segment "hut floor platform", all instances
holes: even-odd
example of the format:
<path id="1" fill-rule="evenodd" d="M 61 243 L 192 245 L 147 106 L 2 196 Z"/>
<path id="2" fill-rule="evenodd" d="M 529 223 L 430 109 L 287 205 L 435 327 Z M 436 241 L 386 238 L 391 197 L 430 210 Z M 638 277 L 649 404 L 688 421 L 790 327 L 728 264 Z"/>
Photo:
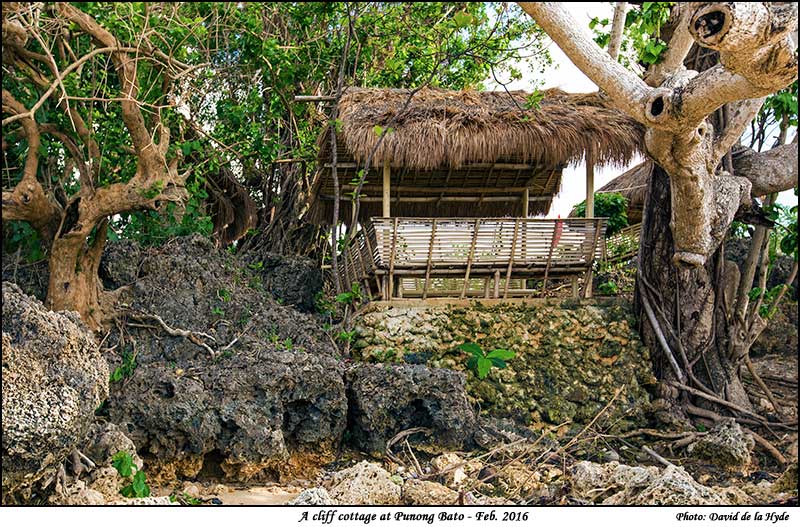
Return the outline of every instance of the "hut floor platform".
<path id="1" fill-rule="evenodd" d="M 573 278 L 573 295 L 578 296 L 577 277 L 590 277 L 594 261 L 602 259 L 605 251 L 604 237 L 606 218 L 527 219 L 523 218 L 399 218 L 370 218 L 349 242 L 348 250 L 339 266 L 343 285 L 349 289 L 358 283 L 368 300 L 391 300 L 397 298 L 460 297 L 503 298 L 535 295 L 538 291 L 546 289 L 549 279 Z"/>

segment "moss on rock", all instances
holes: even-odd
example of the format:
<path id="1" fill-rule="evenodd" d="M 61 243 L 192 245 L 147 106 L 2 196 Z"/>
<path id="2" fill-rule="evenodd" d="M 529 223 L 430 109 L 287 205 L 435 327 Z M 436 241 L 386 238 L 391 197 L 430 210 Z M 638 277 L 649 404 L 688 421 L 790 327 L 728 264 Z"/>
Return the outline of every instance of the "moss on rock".
<path id="1" fill-rule="evenodd" d="M 618 429 L 626 429 L 642 422 L 648 398 L 645 386 L 655 383 L 648 353 L 634 329 L 632 311 L 620 301 L 603 299 L 580 301 L 571 299 L 567 301 L 546 300 L 518 303 L 472 303 L 456 305 L 431 305 L 411 307 L 375 307 L 360 317 L 356 324 L 359 345 L 355 349 L 356 359 L 372 362 L 384 362 L 389 355 L 393 362 L 423 363 L 428 366 L 466 371 L 468 396 L 485 412 L 496 417 L 509 417 L 526 424 L 572 422 L 576 425 L 590 421 L 613 397 L 618 387 L 623 389 L 607 415 Z M 492 368 L 484 380 L 466 366 L 470 356 L 457 347 L 464 342 L 476 342 L 486 353 L 499 347 L 516 353 L 504 369 Z"/>

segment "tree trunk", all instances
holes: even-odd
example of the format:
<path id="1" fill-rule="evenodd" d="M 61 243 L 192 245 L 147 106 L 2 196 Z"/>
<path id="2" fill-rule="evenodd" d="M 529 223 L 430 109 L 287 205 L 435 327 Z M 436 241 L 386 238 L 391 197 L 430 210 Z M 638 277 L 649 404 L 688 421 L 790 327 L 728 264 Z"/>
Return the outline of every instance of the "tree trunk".
<path id="1" fill-rule="evenodd" d="M 708 259 L 705 265 L 697 267 L 676 266 L 671 262 L 675 250 L 670 222 L 671 218 L 671 199 L 670 178 L 664 169 L 655 163 L 646 201 L 640 248 L 640 276 L 637 280 L 636 307 L 641 323 L 644 342 L 652 352 L 654 371 L 657 377 L 666 383 L 682 382 L 670 361 L 670 352 L 685 377 L 685 384 L 746 408 L 751 406 L 737 373 L 739 365 L 729 355 L 729 342 L 726 301 L 733 301 L 732 294 L 724 292 L 726 268 L 724 258 L 724 245 L 719 247 Z M 656 330 L 647 317 L 642 295 L 648 300 L 659 326 Z M 671 351 L 666 350 L 658 338 L 657 331 L 661 332 Z M 707 406 L 706 401 L 699 398 L 695 406 Z M 673 398 L 678 393 L 672 389 Z"/>
<path id="2" fill-rule="evenodd" d="M 90 245 L 86 236 L 74 231 L 55 238 L 52 245 L 49 263 L 49 280 L 47 296 L 48 307 L 54 311 L 67 310 L 77 311 L 90 328 L 99 329 L 103 323 L 112 317 L 111 307 L 113 293 L 104 291 L 98 274 L 99 266 L 106 240 L 107 228 L 107 221 L 103 220 L 97 225 L 94 237 Z"/>

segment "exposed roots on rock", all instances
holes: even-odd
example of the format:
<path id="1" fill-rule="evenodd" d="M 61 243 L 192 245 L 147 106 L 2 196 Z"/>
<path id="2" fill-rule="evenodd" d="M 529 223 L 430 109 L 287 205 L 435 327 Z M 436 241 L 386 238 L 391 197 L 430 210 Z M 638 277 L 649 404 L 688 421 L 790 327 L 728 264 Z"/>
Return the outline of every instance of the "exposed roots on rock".
<path id="1" fill-rule="evenodd" d="M 156 321 L 166 333 L 172 336 L 178 336 L 183 337 L 207 351 L 211 359 L 216 358 L 217 352 L 208 345 L 201 339 L 205 338 L 215 342 L 215 338 L 207 333 L 171 328 L 159 315 L 142 313 L 132 316 L 138 319 L 148 319 Z M 157 329 L 153 326 L 130 323 L 127 324 L 132 327 L 139 327 Z M 230 345 L 225 348 L 230 347 Z"/>

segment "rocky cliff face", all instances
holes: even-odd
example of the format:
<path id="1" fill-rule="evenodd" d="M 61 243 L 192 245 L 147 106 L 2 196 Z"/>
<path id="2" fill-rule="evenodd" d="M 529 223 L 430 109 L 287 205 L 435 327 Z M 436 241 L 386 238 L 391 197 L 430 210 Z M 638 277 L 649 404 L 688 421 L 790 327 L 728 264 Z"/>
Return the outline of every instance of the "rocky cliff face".
<path id="1" fill-rule="evenodd" d="M 75 312 L 51 312 L 38 301 L 24 294 L 16 285 L 4 282 L 2 288 L 2 503 L 28 502 L 32 499 L 41 499 L 45 494 L 44 489 L 51 488 L 59 468 L 67 457 L 85 438 L 94 420 L 94 411 L 107 396 L 109 375 L 107 363 L 98 350 L 94 337 Z"/>
<path id="2" fill-rule="evenodd" d="M 622 389 L 608 415 L 619 418 L 618 428 L 630 427 L 641 421 L 649 396 L 644 388 L 655 383 L 647 351 L 636 334 L 629 309 L 617 301 L 596 299 L 590 302 L 539 300 L 516 303 L 457 303 L 450 305 L 395 307 L 374 307 L 357 321 L 358 338 L 355 344 L 357 356 L 365 361 L 414 363 L 465 371 L 469 397 L 490 415 L 513 418 L 522 423 L 587 423 L 611 400 L 618 389 Z M 486 352 L 499 348 L 513 351 L 517 355 L 503 368 L 493 368 L 484 380 L 467 366 L 469 355 L 457 348 L 464 342 L 475 342 Z"/>

